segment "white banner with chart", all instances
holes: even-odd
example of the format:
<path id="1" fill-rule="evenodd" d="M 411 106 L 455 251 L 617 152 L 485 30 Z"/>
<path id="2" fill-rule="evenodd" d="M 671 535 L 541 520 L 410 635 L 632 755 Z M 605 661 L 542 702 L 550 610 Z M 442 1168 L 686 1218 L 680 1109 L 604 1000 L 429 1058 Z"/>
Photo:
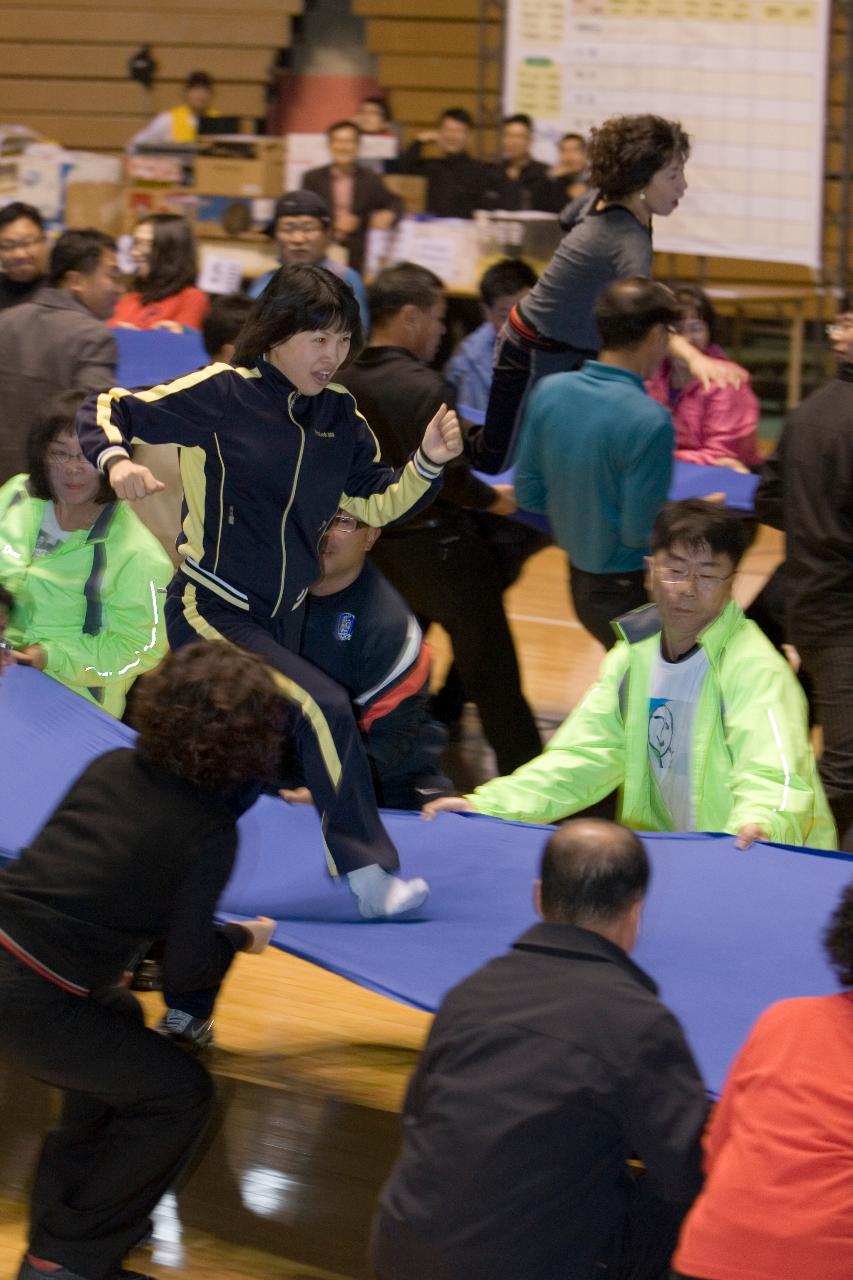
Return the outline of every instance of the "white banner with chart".
<path id="1" fill-rule="evenodd" d="M 680 120 L 692 139 L 687 195 L 673 217 L 655 221 L 655 248 L 662 251 L 800 264 L 819 269 L 821 262 L 825 106 L 830 0 L 511 0 L 508 5 L 504 103 L 506 113 L 527 112 L 537 121 L 537 154 L 546 155 L 565 131 L 584 133 L 611 115 L 649 112 Z"/>

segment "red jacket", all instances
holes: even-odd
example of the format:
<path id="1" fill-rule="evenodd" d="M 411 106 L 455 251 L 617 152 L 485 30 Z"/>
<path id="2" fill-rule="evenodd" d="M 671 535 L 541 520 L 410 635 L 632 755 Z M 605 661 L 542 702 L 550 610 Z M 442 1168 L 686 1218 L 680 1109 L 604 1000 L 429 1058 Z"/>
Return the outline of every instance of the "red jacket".
<path id="1" fill-rule="evenodd" d="M 648 394 L 671 410 L 676 434 L 675 457 L 685 461 L 711 466 L 720 458 L 736 458 L 748 466 L 758 465 L 763 461 L 756 442 L 756 429 L 760 413 L 760 407 L 748 381 L 739 388 L 714 386 L 705 391 L 698 379 L 693 379 L 680 391 L 671 386 L 671 361 L 665 360 L 645 385 Z M 706 354 L 717 359 L 728 359 L 722 349 L 712 344 Z"/>
<path id="2" fill-rule="evenodd" d="M 851 1280 L 853 1268 L 853 991 L 824 997 L 791 999 L 774 1005 L 760 1017 L 733 1066 L 706 1138 L 707 1182 L 684 1225 L 673 1263 L 678 1273 L 715 1280 Z"/>
<path id="3" fill-rule="evenodd" d="M 185 327 L 200 330 L 210 306 L 210 300 L 207 294 L 191 285 L 177 293 L 159 301 L 145 304 L 138 292 L 130 292 L 123 295 L 119 300 L 109 323 L 113 328 L 119 323 L 130 324 L 140 329 L 149 329 L 162 320 L 174 321 Z"/>

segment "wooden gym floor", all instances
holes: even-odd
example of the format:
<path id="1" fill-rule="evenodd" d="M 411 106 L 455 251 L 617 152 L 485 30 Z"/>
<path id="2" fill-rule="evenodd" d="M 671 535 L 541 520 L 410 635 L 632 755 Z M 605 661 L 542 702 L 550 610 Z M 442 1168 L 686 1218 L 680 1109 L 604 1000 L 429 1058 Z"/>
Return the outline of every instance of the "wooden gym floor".
<path id="1" fill-rule="evenodd" d="M 157 1210 L 153 1247 L 133 1254 L 130 1265 L 167 1280 L 362 1280 L 369 1275 L 366 1259 L 368 1226 L 375 1196 L 394 1160 L 398 1137 L 398 1114 L 407 1080 L 430 1023 L 428 1015 L 393 1002 L 288 955 L 271 950 L 262 957 L 238 956 L 217 1011 L 217 1047 L 206 1059 L 218 1080 L 219 1114 L 193 1172 L 177 1197 L 169 1195 Z M 550 548 L 533 559 L 507 598 L 528 695 L 546 733 L 564 717 L 593 678 L 603 651 L 578 625 L 568 602 L 563 554 Z M 56 1096 L 44 1087 L 0 1067 L 0 1278 L 13 1277 L 26 1241 L 27 1188 L 42 1136 L 55 1114 Z M 735 586 L 738 599 L 748 603 L 781 557 L 781 536 L 762 528 Z M 466 717 L 464 739 L 455 750 L 466 772 L 483 776 L 492 768 L 488 749 Z M 447 646 L 440 633 L 432 635 L 437 680 L 447 663 Z M 161 1014 L 159 996 L 143 997 L 152 1021 Z"/>

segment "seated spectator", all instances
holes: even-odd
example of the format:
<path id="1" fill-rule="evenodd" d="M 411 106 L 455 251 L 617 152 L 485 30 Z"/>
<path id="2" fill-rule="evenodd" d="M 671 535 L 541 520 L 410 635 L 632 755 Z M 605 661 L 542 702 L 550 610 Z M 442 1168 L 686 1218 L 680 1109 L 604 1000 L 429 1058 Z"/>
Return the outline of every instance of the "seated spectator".
<path id="1" fill-rule="evenodd" d="M 523 259 L 507 259 L 497 261 L 484 272 L 479 285 L 480 301 L 483 323 L 459 344 L 447 366 L 446 378 L 455 389 L 459 415 L 472 425 L 483 424 L 490 391 L 497 333 L 505 322 L 513 306 L 523 298 L 536 281 L 536 274 Z"/>
<path id="2" fill-rule="evenodd" d="M 363 270 L 367 231 L 372 228 L 386 230 L 398 221 L 402 211 L 402 201 L 390 191 L 379 176 L 356 161 L 361 134 L 358 126 L 349 121 L 340 121 L 327 129 L 327 141 L 332 160 L 330 164 L 306 171 L 302 179 L 303 188 L 320 196 L 333 211 L 333 239 L 347 251 L 349 264 L 357 273 Z"/>
<path id="3" fill-rule="evenodd" d="M 644 278 L 611 283 L 601 294 L 594 310 L 603 345 L 598 360 L 587 360 L 579 371 L 554 374 L 535 386 L 524 415 L 515 473 L 516 495 L 523 508 L 548 515 L 558 545 L 566 552 L 570 563 L 570 591 L 576 615 L 584 627 L 609 650 L 616 641 L 611 619 L 647 603 L 643 568 L 653 522 L 669 491 L 672 468 L 673 429 L 669 413 L 646 395 L 642 381 L 658 366 L 667 349 L 670 326 L 677 313 L 673 296 L 666 287 Z"/>
<path id="4" fill-rule="evenodd" d="M 183 89 L 183 102 L 157 115 L 130 140 L 130 147 L 191 143 L 197 140 L 199 118 L 218 115 L 211 105 L 215 91 L 214 81 L 208 73 L 203 71 L 193 71 L 186 78 Z"/>
<path id="5" fill-rule="evenodd" d="M 649 575 L 652 604 L 617 620 L 622 640 L 606 657 L 595 683 L 538 757 L 509 777 L 493 779 L 465 798 L 443 798 L 426 807 L 427 816 L 442 809 L 481 812 L 515 821 L 554 822 L 597 804 L 619 787 L 618 821 L 638 830 L 730 832 L 741 849 L 759 840 L 823 848 L 835 847 L 835 831 L 809 741 L 804 697 L 791 668 L 732 599 L 732 581 L 750 536 L 738 515 L 708 502 L 693 500 L 666 504 L 654 525 Z"/>
<path id="6" fill-rule="evenodd" d="M 537 210 L 550 207 L 544 203 L 547 180 L 547 165 L 532 158 L 533 122 L 529 114 L 519 113 L 503 118 L 501 129 L 501 163 L 495 167 L 490 179 L 493 194 L 489 206 L 504 211 Z"/>
<path id="7" fill-rule="evenodd" d="M 159 544 L 124 502 L 114 500 L 107 480 L 84 458 L 74 429 L 75 414 L 86 395 L 67 391 L 43 403 L 27 441 L 28 475 L 18 475 L 0 489 L 0 581 L 14 597 L 6 637 L 13 647 L 13 661 L 38 668 L 116 717 L 122 716 L 127 693 L 137 676 L 157 664 L 167 650 L 162 594 L 172 575 L 172 566 Z"/>
<path id="8" fill-rule="evenodd" d="M 109 387 L 114 380 L 117 358 L 114 338 L 106 324 L 121 293 L 121 278 L 114 239 L 98 230 L 65 231 L 53 245 L 47 282 L 31 300 L 0 313 L 0 484 L 24 470 L 27 435 L 45 398 L 73 388 L 93 393 Z"/>
<path id="9" fill-rule="evenodd" d="M 446 739 L 445 731 L 428 716 L 430 655 L 417 622 L 403 600 L 366 556 L 381 533 L 341 510 L 329 524 L 321 544 L 322 578 L 311 587 L 300 654 L 346 689 L 351 697 L 370 763 L 379 807 L 418 810 L 430 799 L 453 790 L 451 782 L 442 774 L 441 755 Z M 304 788 L 282 793 L 284 798 L 310 804 L 310 793 Z"/>
<path id="10" fill-rule="evenodd" d="M 155 213 L 143 217 L 134 228 L 131 249 L 137 287 L 120 298 L 113 314 L 112 325 L 121 328 L 166 330 L 180 334 L 186 329 L 200 330 L 210 305 L 209 296 L 195 286 L 198 270 L 196 243 L 191 224 L 181 215 Z"/>
<path id="11" fill-rule="evenodd" d="M 440 1006 L 406 1095 L 400 1157 L 381 1194 L 373 1232 L 373 1262 L 378 1280 L 589 1280 L 600 1274 L 615 1280 L 659 1280 L 665 1272 L 680 1221 L 701 1186 L 701 1134 L 708 1108 L 701 1078 L 678 1021 L 658 999 L 655 982 L 630 960 L 650 879 L 649 859 L 638 837 L 608 822 L 571 821 L 549 837 L 534 898 L 541 921 L 522 934 L 507 954 L 493 960 L 450 992 Z M 628 1173 L 626 1160 L 638 1155 L 648 1170 L 638 1181 Z"/>
<path id="12" fill-rule="evenodd" d="M 252 307 L 252 300 L 243 294 L 218 295 L 212 299 L 211 306 L 202 324 L 202 338 L 205 349 L 212 362 L 232 363 L 236 340 Z"/>
<path id="13" fill-rule="evenodd" d="M 498 558 L 474 516 L 479 510 L 509 515 L 516 509 L 510 491 L 484 484 L 460 458 L 446 468 L 443 490 L 432 506 L 403 525 L 390 527 L 371 553 L 378 567 L 402 595 L 422 622 L 439 622 L 450 636 L 456 666 L 468 697 L 476 703 L 486 737 L 496 752 L 500 770 L 512 769 L 539 752 L 541 741 L 530 709 L 523 695 L 517 658 L 502 599 L 504 583 Z M 452 389 L 430 365 L 443 332 L 446 302 L 441 280 L 426 268 L 406 263 L 381 271 L 370 288 L 372 331 L 370 345 L 338 375 L 338 381 L 351 391 L 377 437 L 383 460 L 396 467 L 411 454 L 417 423 L 452 401 Z"/>
<path id="14" fill-rule="evenodd" d="M 673 1263 L 675 1280 L 783 1280 L 848 1280 L 853 1271 L 853 1123 L 853 1084 L 850 1072 L 853 1047 L 853 883 L 844 890 L 823 941 L 843 991 L 832 995 L 783 1000 L 763 1012 L 732 1066 L 719 1103 L 714 1112 L 705 1144 L 706 1183 L 684 1226 Z"/>
<path id="15" fill-rule="evenodd" d="M 276 240 L 280 265 L 311 265 L 323 267 L 332 272 L 349 285 L 356 297 L 365 334 L 369 327 L 369 309 L 366 290 L 360 274 L 327 255 L 332 241 L 332 218 L 329 203 L 312 191 L 298 190 L 284 194 L 277 202 L 273 221 L 267 232 Z M 258 298 L 275 274 L 274 269 L 255 279 L 249 290 L 250 299 Z"/>
<path id="16" fill-rule="evenodd" d="M 48 260 L 50 251 L 41 213 L 34 206 L 18 201 L 14 201 L 0 209 L 0 311 L 30 300 L 47 282 Z"/>
<path id="17" fill-rule="evenodd" d="M 361 133 L 359 151 L 359 163 L 377 173 L 384 173 L 387 161 L 395 161 L 399 154 L 403 128 L 394 121 L 387 97 L 375 95 L 363 98 L 353 118 Z"/>
<path id="18" fill-rule="evenodd" d="M 713 385 L 705 387 L 678 357 L 670 355 L 646 381 L 646 389 L 652 397 L 669 408 L 673 417 L 676 436 L 675 457 L 684 461 L 705 465 L 721 466 L 745 473 L 763 461 L 755 437 L 761 408 L 746 376 L 740 387 Z M 727 360 L 726 354 L 715 341 L 716 317 L 710 301 L 700 288 L 692 286 L 682 286 L 674 290 L 681 314 L 674 328 L 696 349 L 718 360 Z"/>
<path id="19" fill-rule="evenodd" d="M 420 133 L 402 155 L 399 171 L 424 176 L 427 181 L 426 210 L 437 217 L 471 218 L 475 209 L 483 207 L 484 193 L 492 188 L 488 167 L 470 155 L 468 149 L 473 128 L 473 119 L 464 108 L 450 108 L 440 115 L 437 127 Z M 423 158 L 423 147 L 432 143 L 438 151 L 438 156 Z"/>
<path id="20" fill-rule="evenodd" d="M 584 196 L 589 191 L 589 160 L 586 141 L 582 134 L 569 132 L 563 135 L 558 144 L 558 161 L 548 172 L 546 188 L 548 192 L 546 208 L 559 212 L 567 204 Z"/>

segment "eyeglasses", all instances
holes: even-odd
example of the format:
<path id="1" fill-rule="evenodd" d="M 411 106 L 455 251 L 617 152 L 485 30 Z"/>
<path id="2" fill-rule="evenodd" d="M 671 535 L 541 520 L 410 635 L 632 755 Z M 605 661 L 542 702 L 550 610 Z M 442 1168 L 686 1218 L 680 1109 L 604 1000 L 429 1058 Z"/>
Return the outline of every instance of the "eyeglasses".
<path id="1" fill-rule="evenodd" d="M 656 575 L 659 581 L 668 585 L 682 584 L 689 581 L 693 582 L 698 590 L 712 590 L 734 576 L 734 572 L 722 576 L 668 566 L 660 566 L 654 565 Z"/>
<path id="2" fill-rule="evenodd" d="M 297 235 L 311 236 L 322 232 L 324 228 L 320 220 L 313 219 L 306 219 L 301 222 L 278 222 L 275 229 L 276 235 L 287 237 Z"/>
<path id="3" fill-rule="evenodd" d="M 845 335 L 853 330 L 853 316 L 846 316 L 838 318 L 825 326 L 825 333 L 831 339 L 836 339 Z"/>
<path id="4" fill-rule="evenodd" d="M 675 328 L 677 332 L 683 335 L 688 334 L 701 334 L 705 332 L 707 328 L 705 321 L 700 319 L 682 321 L 676 324 Z"/>
<path id="5" fill-rule="evenodd" d="M 49 463 L 59 467 L 70 467 L 76 465 L 83 465 L 87 464 L 87 460 L 85 456 L 82 452 L 73 453 L 65 450 L 51 448 L 47 450 L 46 456 Z"/>
<path id="6" fill-rule="evenodd" d="M 4 254 L 8 254 L 18 250 L 26 250 L 43 243 L 45 236 L 36 234 L 16 240 L 0 239 L 0 253 Z"/>
<path id="7" fill-rule="evenodd" d="M 326 532 L 334 530 L 347 534 L 350 534 L 361 528 L 365 527 L 364 523 L 348 513 L 337 513 L 328 524 Z"/>

